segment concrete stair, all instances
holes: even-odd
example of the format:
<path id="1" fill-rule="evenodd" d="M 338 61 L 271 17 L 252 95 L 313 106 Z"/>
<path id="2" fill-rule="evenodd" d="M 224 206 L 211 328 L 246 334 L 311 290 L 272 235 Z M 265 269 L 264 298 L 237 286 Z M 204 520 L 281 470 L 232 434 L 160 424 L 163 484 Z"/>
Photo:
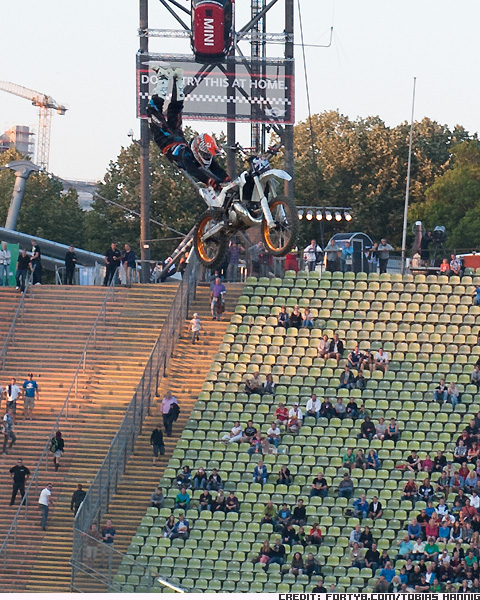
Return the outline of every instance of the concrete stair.
<path id="1" fill-rule="evenodd" d="M 21 292 L 18 291 L 11 287 L 2 286 L 0 289 L 0 351 L 2 349 L 5 339 L 10 327 L 12 320 L 21 298 Z"/>
<path id="2" fill-rule="evenodd" d="M 184 326 L 184 331 L 169 366 L 168 375 L 162 382 L 157 400 L 145 422 L 143 433 L 137 441 L 134 455 L 129 460 L 127 469 L 105 519 L 111 518 L 117 531 L 115 546 L 120 552 L 125 552 L 149 504 L 149 498 L 159 481 L 185 426 L 214 357 L 222 340 L 232 312 L 225 312 L 222 321 L 212 321 L 209 308 L 209 288 L 200 286 L 189 315 L 198 311 L 207 334 L 202 334 L 199 344 L 192 347 L 187 322 Z M 69 510 L 70 496 L 74 486 L 60 499 L 48 534 L 44 540 L 25 590 L 34 592 L 63 592 L 69 590 L 71 571 L 70 567 L 72 514 Z M 149 443 L 151 432 L 157 423 L 162 423 L 160 405 L 163 394 L 169 388 L 178 399 L 181 409 L 179 419 L 174 425 L 172 437 L 165 437 L 166 452 L 155 468 L 152 464 L 152 449 Z M 235 307 L 243 285 L 229 285 L 227 309 L 231 310 Z M 80 458 L 70 466 L 68 476 L 72 483 L 80 480 L 76 472 L 88 468 Z M 82 580 L 81 590 L 87 592 L 107 591 L 88 577 Z M 108 406 L 102 405 L 102 418 L 109 418 L 104 414 Z M 88 442 L 83 451 L 87 452 Z"/>
<path id="3" fill-rule="evenodd" d="M 116 301 L 108 307 L 106 325 L 99 328 L 96 346 L 89 351 L 86 371 L 80 379 L 78 395 L 70 404 L 69 420 L 60 424 L 67 445 L 59 472 L 42 470 L 38 486 L 38 493 L 48 481 L 52 481 L 54 505 L 46 534 L 40 530 L 36 492 L 31 499 L 28 517 L 19 519 L 16 547 L 12 545 L 7 564 L 0 572 L 0 582 L 4 591 L 24 591 L 38 556 L 43 551 L 43 542 L 59 534 L 66 539 L 71 539 L 72 514 L 69 510 L 71 493 L 81 481 L 86 488 L 93 478 L 123 417 L 125 409 L 132 396 L 173 300 L 178 284 L 167 284 L 162 286 L 138 285 L 128 290 L 120 287 L 116 292 Z M 32 370 L 40 388 L 40 400 L 36 403 L 33 421 L 22 421 L 23 406 L 17 408 L 17 443 L 7 456 L 0 456 L 0 541 L 4 539 L 16 510 L 9 506 L 11 482 L 8 470 L 20 456 L 32 472 L 41 454 L 66 395 L 81 356 L 86 340 L 106 293 L 106 288 L 39 286 L 34 289 L 34 298 L 28 298 L 23 322 L 18 324 L 14 344 L 9 347 L 5 370 L 0 372 L 0 381 L 4 385 L 13 376 L 22 384 L 28 372 Z M 57 576 L 58 547 L 55 556 L 46 557 L 51 567 L 50 582 Z M 70 520 L 64 521 L 64 508 Z"/>

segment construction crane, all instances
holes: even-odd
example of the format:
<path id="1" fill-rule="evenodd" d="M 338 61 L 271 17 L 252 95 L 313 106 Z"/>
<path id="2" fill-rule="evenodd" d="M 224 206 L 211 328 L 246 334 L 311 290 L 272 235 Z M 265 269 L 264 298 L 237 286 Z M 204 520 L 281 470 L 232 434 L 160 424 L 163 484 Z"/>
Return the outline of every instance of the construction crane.
<path id="1" fill-rule="evenodd" d="M 33 105 L 39 107 L 39 119 L 36 149 L 36 164 L 42 168 L 48 170 L 50 146 L 50 136 L 52 111 L 55 110 L 59 115 L 64 115 L 67 109 L 65 106 L 58 103 L 50 96 L 24 87 L 10 82 L 0 81 L 0 90 L 4 91 L 31 101 Z"/>

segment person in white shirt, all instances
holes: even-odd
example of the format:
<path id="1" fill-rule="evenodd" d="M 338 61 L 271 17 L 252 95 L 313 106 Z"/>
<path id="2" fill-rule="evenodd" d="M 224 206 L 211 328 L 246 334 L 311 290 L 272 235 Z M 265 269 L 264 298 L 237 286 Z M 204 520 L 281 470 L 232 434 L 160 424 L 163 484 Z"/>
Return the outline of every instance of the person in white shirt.
<path id="1" fill-rule="evenodd" d="M 320 413 L 321 401 L 317 398 L 316 394 L 312 394 L 311 398 L 307 401 L 306 410 L 307 415 L 313 417 L 318 420 Z"/>
<path id="2" fill-rule="evenodd" d="M 40 496 L 38 502 L 40 508 L 42 512 L 41 526 L 44 531 L 46 530 L 47 521 L 48 517 L 49 509 L 53 504 L 51 496 L 52 484 L 48 483 L 46 487 L 41 491 Z"/>
<path id="3" fill-rule="evenodd" d="M 296 416 L 299 423 L 299 426 L 303 419 L 303 414 L 301 410 L 298 406 L 298 403 L 294 403 L 293 407 L 290 409 L 289 414 L 289 418 Z"/>
<path id="4" fill-rule="evenodd" d="M 200 331 L 202 328 L 201 321 L 198 315 L 199 314 L 194 312 L 193 317 L 190 321 L 191 330 L 192 334 L 192 345 L 194 345 L 196 341 L 199 341 L 200 335 Z"/>
<path id="5" fill-rule="evenodd" d="M 234 424 L 233 428 L 231 430 L 230 434 L 226 434 L 222 439 L 226 444 L 231 443 L 240 442 L 243 436 L 243 431 L 241 426 L 239 422 L 237 420 Z"/>
<path id="6" fill-rule="evenodd" d="M 2 242 L 0 252 L 0 286 L 8 286 L 9 284 L 10 269 L 11 257 L 11 253 L 8 249 L 6 242 Z"/>
<path id="7" fill-rule="evenodd" d="M 16 407 L 17 400 L 21 394 L 21 389 L 16 383 L 16 379 L 12 377 L 11 383 L 7 385 L 6 390 L 6 406 L 7 412 L 11 407 L 13 415 L 15 421 L 16 410 L 17 406 Z"/>
<path id="8" fill-rule="evenodd" d="M 472 495 L 469 496 L 470 500 L 470 505 L 474 507 L 474 508 L 478 510 L 480 507 L 480 497 L 479 497 L 477 492 L 475 491 L 473 491 Z"/>
<path id="9" fill-rule="evenodd" d="M 273 421 L 270 428 L 268 429 L 267 434 L 267 441 L 271 444 L 275 445 L 276 448 L 278 448 L 280 441 L 281 431 L 278 427 L 275 421 Z"/>
<path id="10" fill-rule="evenodd" d="M 375 354 L 374 359 L 375 369 L 380 370 L 384 373 L 386 373 L 388 369 L 389 359 L 389 355 L 383 351 L 383 348 L 379 348 L 378 352 Z"/>
<path id="11" fill-rule="evenodd" d="M 317 253 L 320 253 L 322 251 L 321 247 L 317 245 L 316 240 L 312 239 L 310 244 L 304 249 L 304 259 L 307 263 L 308 271 L 310 272 L 315 271 L 316 264 L 317 260 Z"/>
<path id="12" fill-rule="evenodd" d="M 435 510 L 435 513 L 439 515 L 444 516 L 448 514 L 448 508 L 443 498 L 441 498 L 438 505 Z"/>

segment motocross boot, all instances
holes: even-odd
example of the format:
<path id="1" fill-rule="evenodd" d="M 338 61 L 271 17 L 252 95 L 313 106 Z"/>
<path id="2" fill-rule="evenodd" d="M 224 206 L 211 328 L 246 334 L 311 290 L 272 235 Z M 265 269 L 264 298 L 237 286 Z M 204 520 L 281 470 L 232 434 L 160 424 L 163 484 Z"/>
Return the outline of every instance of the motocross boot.
<path id="1" fill-rule="evenodd" d="M 169 81 L 173 75 L 173 69 L 166 64 L 168 63 L 160 63 L 152 67 L 152 70 L 156 73 L 157 77 L 157 83 L 153 91 L 153 95 L 156 95 L 165 100 L 167 94 Z"/>
<path id="2" fill-rule="evenodd" d="M 183 69 L 177 68 L 173 70 L 174 85 L 176 88 L 176 100 L 181 101 L 185 100 L 183 75 L 184 73 Z"/>

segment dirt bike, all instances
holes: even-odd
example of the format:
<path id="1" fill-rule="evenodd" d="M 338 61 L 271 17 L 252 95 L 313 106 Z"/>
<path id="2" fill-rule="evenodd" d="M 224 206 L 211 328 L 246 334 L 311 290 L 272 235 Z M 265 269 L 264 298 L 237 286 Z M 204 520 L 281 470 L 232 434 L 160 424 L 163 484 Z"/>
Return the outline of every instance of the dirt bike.
<path id="1" fill-rule="evenodd" d="M 239 232 L 243 232 L 252 227 L 261 227 L 262 238 L 267 252 L 275 257 L 283 257 L 295 246 L 298 229 L 298 213 L 295 203 L 284 195 L 277 194 L 277 189 L 281 180 L 290 181 L 292 176 L 282 170 L 271 168 L 269 161 L 280 149 L 280 144 L 269 149 L 265 156 L 248 156 L 247 160 L 250 164 L 250 168 L 242 173 L 233 181 L 226 184 L 217 193 L 212 187 L 200 188 L 200 193 L 209 207 L 199 218 L 194 228 L 193 243 L 197 255 L 201 263 L 208 268 L 214 268 L 223 264 L 230 240 Z M 234 148 L 244 154 L 244 150 L 238 145 Z"/>

